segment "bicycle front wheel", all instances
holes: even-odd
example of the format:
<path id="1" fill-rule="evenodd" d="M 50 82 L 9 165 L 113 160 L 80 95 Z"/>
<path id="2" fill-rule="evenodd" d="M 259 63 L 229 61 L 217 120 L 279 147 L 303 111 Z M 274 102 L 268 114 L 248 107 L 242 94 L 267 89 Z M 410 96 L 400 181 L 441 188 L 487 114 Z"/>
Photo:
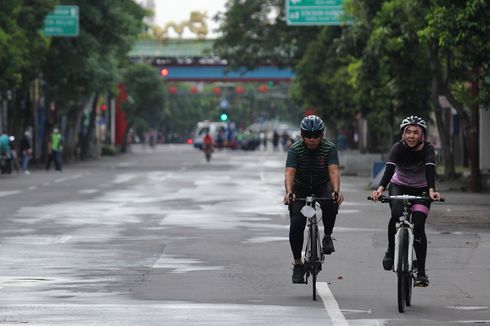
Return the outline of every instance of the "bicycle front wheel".
<path id="1" fill-rule="evenodd" d="M 400 313 L 403 313 L 405 310 L 406 299 L 407 287 L 407 274 L 399 271 L 398 276 L 398 309 Z"/>
<path id="2" fill-rule="evenodd" d="M 405 300 L 406 306 L 411 306 L 411 301 L 412 291 L 413 285 L 412 287 L 413 281 L 413 273 L 411 272 L 410 271 L 407 275 L 407 283 L 405 296 Z"/>
<path id="3" fill-rule="evenodd" d="M 318 269 L 317 265 L 319 260 L 318 253 L 318 246 L 317 248 L 318 240 L 318 228 L 314 226 L 312 226 L 310 232 L 311 249 L 310 256 L 310 261 L 312 280 L 312 289 L 313 301 L 316 301 L 317 294 L 316 287 L 316 281 L 317 277 Z"/>
<path id="4" fill-rule="evenodd" d="M 409 291 L 407 288 L 409 282 L 408 259 L 408 231 L 403 228 L 398 231 L 400 231 L 399 238 L 397 275 L 398 277 L 398 309 L 400 313 L 403 313 L 405 310 L 407 299 L 407 291 Z"/>

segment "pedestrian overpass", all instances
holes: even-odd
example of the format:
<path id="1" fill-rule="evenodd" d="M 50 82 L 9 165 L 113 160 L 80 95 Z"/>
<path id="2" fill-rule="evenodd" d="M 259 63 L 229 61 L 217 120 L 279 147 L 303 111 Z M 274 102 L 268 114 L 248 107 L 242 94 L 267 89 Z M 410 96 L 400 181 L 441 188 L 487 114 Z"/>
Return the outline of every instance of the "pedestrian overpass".
<path id="1" fill-rule="evenodd" d="M 168 39 L 163 41 L 153 40 L 138 40 L 129 55 L 130 60 L 148 63 L 158 68 L 166 80 L 173 81 L 214 82 L 235 82 L 239 81 L 256 82 L 288 82 L 294 77 L 294 73 L 289 67 L 281 68 L 271 65 L 266 65 L 260 66 L 253 70 L 249 70 L 242 68 L 236 71 L 232 71 L 225 61 L 213 53 L 213 48 L 214 40 L 210 39 Z"/>

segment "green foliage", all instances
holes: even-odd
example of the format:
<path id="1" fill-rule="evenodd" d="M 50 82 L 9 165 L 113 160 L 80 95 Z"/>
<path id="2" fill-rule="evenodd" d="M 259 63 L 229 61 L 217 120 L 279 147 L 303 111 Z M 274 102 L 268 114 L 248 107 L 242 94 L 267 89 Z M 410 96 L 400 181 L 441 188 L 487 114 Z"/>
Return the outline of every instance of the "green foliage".
<path id="1" fill-rule="evenodd" d="M 427 50 L 425 45 L 421 43 L 417 33 L 423 26 L 423 19 L 427 9 L 417 0 L 395 0 L 383 1 L 363 0 L 346 2 L 346 8 L 351 15 L 355 16 L 355 24 L 343 32 L 339 49 L 344 55 L 352 55 L 355 59 L 351 61 L 349 72 L 351 76 L 351 84 L 354 89 L 355 103 L 367 118 L 370 126 L 372 140 L 371 150 L 383 151 L 391 146 L 392 138 L 397 132 L 398 120 L 407 115 L 415 114 L 428 117 L 430 109 L 430 92 L 431 72 L 427 57 Z"/>
<path id="2" fill-rule="evenodd" d="M 434 39 L 445 55 L 441 59 L 451 75 L 447 77 L 449 83 L 461 84 L 467 81 L 477 81 L 480 87 L 478 102 L 487 107 L 490 103 L 489 93 L 490 85 L 485 82 L 485 78 L 490 75 L 490 33 L 490 2 L 482 0 L 454 1 L 443 0 L 435 0 L 426 16 L 426 26 L 419 31 L 420 38 L 428 43 Z M 469 106 L 467 97 L 462 92 L 456 92 L 459 101 Z M 453 89 L 462 89 L 456 85 L 448 85 Z"/>
<path id="3" fill-rule="evenodd" d="M 310 43 L 305 54 L 296 67 L 297 71 L 297 76 L 295 80 L 295 90 L 293 95 L 296 100 L 305 104 L 305 106 L 312 106 L 320 110 L 322 115 L 334 130 L 339 126 L 339 122 L 348 120 L 352 115 L 355 110 L 355 105 L 351 97 L 345 94 L 352 94 L 353 90 L 351 82 L 353 77 L 349 74 L 349 66 L 351 58 L 347 57 L 342 57 L 337 55 L 337 44 L 342 29 L 335 27 L 325 27 L 318 35 L 316 40 Z"/>
<path id="4" fill-rule="evenodd" d="M 165 110 L 166 106 L 166 102 L 165 95 L 166 91 L 163 80 L 159 74 L 158 69 L 147 64 L 133 64 L 127 67 L 124 77 L 124 82 L 128 96 L 128 101 L 124 102 L 123 109 L 125 110 L 129 124 L 141 128 L 151 127 L 157 129 L 163 121 L 165 117 L 169 115 L 168 110 Z"/>
<path id="5" fill-rule="evenodd" d="M 135 38 L 143 27 L 144 10 L 131 0 L 109 0 L 105 1 L 89 0 L 71 2 L 80 6 L 80 35 L 75 38 L 53 38 L 48 56 L 48 62 L 45 68 L 45 74 L 47 81 L 47 90 L 50 97 L 61 103 L 68 110 L 74 107 L 79 107 L 94 93 L 101 93 L 114 91 L 117 84 L 121 79 L 120 69 L 123 64 Z"/>
<path id="6" fill-rule="evenodd" d="M 48 41 L 40 32 L 43 22 L 43 18 L 52 8 L 55 2 L 54 0 L 25 1 L 19 0 L 1 1 L 0 20 L 0 91 L 5 90 L 18 88 L 26 85 L 35 78 L 39 73 L 40 66 L 44 59 L 48 45 Z"/>
<path id="7" fill-rule="evenodd" d="M 116 147 L 110 144 L 103 144 L 101 148 L 101 155 L 110 156 L 114 156 L 116 155 L 118 151 Z"/>
<path id="8" fill-rule="evenodd" d="M 298 27 L 288 26 L 284 18 L 285 14 L 285 5 L 283 0 L 250 0 L 236 1 L 227 1 L 226 12 L 219 18 L 221 25 L 219 29 L 223 36 L 215 41 L 214 49 L 221 58 L 225 59 L 234 67 L 244 66 L 250 68 L 263 64 L 275 64 L 281 66 L 293 66 L 297 60 L 301 58 L 308 43 L 318 31 L 318 27 L 308 27 L 302 26 Z"/>

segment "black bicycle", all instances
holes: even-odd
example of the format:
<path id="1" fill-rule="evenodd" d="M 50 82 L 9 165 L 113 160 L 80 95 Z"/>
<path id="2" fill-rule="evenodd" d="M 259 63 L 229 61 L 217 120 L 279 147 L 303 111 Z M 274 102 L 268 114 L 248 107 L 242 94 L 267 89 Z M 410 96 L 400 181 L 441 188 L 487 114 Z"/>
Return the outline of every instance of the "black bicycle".
<path id="1" fill-rule="evenodd" d="M 402 195 L 382 196 L 377 199 L 383 203 L 388 203 L 392 201 L 401 201 L 403 205 L 403 211 L 396 226 L 394 259 L 393 270 L 397 275 L 398 280 L 397 291 L 397 295 L 398 309 L 400 313 L 404 313 L 406 306 L 411 306 L 412 286 L 414 283 L 417 270 L 416 267 L 416 261 L 414 258 L 414 247 L 413 249 L 414 235 L 413 233 L 414 225 L 411 220 L 412 216 L 410 206 L 416 203 L 433 202 L 432 198 L 424 196 Z M 367 200 L 373 200 L 370 195 Z M 445 201 L 442 197 L 439 201 L 443 202 Z"/>
<path id="2" fill-rule="evenodd" d="M 313 300 L 316 301 L 317 294 L 316 285 L 317 275 L 322 269 L 322 265 L 324 261 L 324 255 L 322 251 L 318 225 L 322 218 L 321 202 L 332 201 L 332 198 L 318 197 L 313 195 L 305 198 L 296 198 L 295 201 L 304 201 L 305 205 L 301 210 L 301 212 L 307 219 L 308 234 L 304 254 L 304 263 L 306 271 L 306 275 L 305 284 L 308 284 L 308 279 L 311 274 L 312 280 Z"/>

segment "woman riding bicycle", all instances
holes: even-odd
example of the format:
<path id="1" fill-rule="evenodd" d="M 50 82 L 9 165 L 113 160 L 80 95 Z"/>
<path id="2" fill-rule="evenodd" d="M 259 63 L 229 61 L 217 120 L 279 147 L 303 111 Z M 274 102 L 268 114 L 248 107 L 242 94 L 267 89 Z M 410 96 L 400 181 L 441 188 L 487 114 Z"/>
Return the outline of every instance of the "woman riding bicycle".
<path id="1" fill-rule="evenodd" d="M 385 171 L 377 189 L 370 196 L 376 201 L 390 183 L 389 194 L 394 195 L 404 194 L 421 196 L 427 195 L 433 200 L 438 200 L 442 197 L 435 189 L 435 151 L 433 146 L 424 140 L 427 134 L 427 123 L 418 116 L 409 116 L 401 121 L 400 128 L 402 139 L 393 145 L 386 163 Z M 414 226 L 414 247 L 416 254 L 418 271 L 415 285 L 423 287 L 428 286 L 429 282 L 425 269 L 427 249 L 427 240 L 425 232 L 425 223 L 430 207 L 430 202 L 411 205 L 412 215 L 412 222 Z M 396 225 L 402 213 L 402 206 L 401 202 L 390 203 L 391 211 L 391 218 L 388 225 L 388 247 L 383 260 L 383 268 L 390 271 L 393 267 Z"/>
<path id="2" fill-rule="evenodd" d="M 317 116 L 311 115 L 304 118 L 300 125 L 302 140 L 297 141 L 289 148 L 286 162 L 285 179 L 284 183 L 286 192 L 284 199 L 284 204 L 289 205 L 290 217 L 290 226 L 289 239 L 294 261 L 294 266 L 292 279 L 293 283 L 304 283 L 305 268 L 301 258 L 306 219 L 301 212 L 304 202 L 294 202 L 295 197 L 305 197 L 313 194 L 317 197 L 331 197 L 341 204 L 344 197 L 339 193 L 340 187 L 340 179 L 338 154 L 334 143 L 323 139 L 324 131 L 324 122 Z M 323 252 L 328 255 L 335 251 L 331 236 L 334 226 L 337 213 L 337 206 L 332 201 L 322 205 L 322 212 L 325 235 L 322 245 Z"/>

